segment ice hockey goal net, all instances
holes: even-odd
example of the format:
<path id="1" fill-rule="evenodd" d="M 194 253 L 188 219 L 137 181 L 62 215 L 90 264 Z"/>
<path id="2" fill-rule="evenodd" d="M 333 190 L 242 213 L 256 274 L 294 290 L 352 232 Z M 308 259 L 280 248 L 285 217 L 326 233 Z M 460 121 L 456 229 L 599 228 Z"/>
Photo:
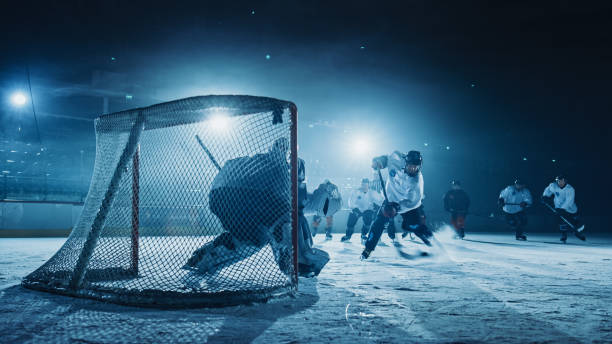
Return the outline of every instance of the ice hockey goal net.
<path id="1" fill-rule="evenodd" d="M 102 116 L 95 121 L 96 141 L 96 161 L 88 195 L 80 218 L 64 245 L 49 261 L 26 277 L 22 284 L 29 288 L 126 304 L 172 307 L 230 305 L 262 300 L 278 295 L 293 293 L 297 288 L 297 111 L 293 103 L 270 98 L 232 95 L 195 97 Z"/>

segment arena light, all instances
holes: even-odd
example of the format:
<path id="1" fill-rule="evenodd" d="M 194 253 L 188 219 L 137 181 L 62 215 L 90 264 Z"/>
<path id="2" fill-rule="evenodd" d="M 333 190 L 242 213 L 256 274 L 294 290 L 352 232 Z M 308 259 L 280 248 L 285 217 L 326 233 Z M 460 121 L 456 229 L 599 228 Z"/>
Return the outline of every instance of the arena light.
<path id="1" fill-rule="evenodd" d="M 17 107 L 21 107 L 26 104 L 27 98 L 24 93 L 20 92 L 15 92 L 11 95 L 10 100 L 12 105 Z"/>
<path id="2" fill-rule="evenodd" d="M 212 115 L 210 119 L 209 118 L 209 123 L 212 129 L 216 131 L 224 131 L 228 129 L 230 125 L 231 119 L 231 117 L 226 114 L 222 113 L 217 113 L 213 115 Z"/>
<path id="3" fill-rule="evenodd" d="M 353 140 L 351 148 L 353 154 L 360 157 L 367 156 L 371 155 L 372 149 L 372 144 L 370 140 L 366 138 L 362 137 Z"/>

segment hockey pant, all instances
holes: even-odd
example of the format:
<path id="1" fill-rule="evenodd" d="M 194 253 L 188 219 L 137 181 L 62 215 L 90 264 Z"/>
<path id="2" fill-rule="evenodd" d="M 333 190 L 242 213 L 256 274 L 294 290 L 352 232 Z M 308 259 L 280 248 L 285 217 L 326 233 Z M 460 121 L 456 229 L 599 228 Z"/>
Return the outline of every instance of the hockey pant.
<path id="1" fill-rule="evenodd" d="M 467 214 L 464 212 L 451 212 L 451 223 L 453 226 L 458 235 L 463 236 L 464 234 L 465 223 L 465 219 Z"/>
<path id="2" fill-rule="evenodd" d="M 527 217 L 524 211 L 520 211 L 520 212 L 512 214 L 508 213 L 505 213 L 505 218 L 508 225 L 515 231 L 515 235 L 517 238 L 523 235 L 524 231 L 523 229 L 527 224 Z"/>
<path id="3" fill-rule="evenodd" d="M 313 236 L 317 234 L 319 225 L 320 225 L 321 220 L 321 216 L 317 215 L 313 215 L 313 220 L 312 222 L 313 228 L 312 232 Z M 325 229 L 326 235 L 331 235 L 332 230 L 333 226 L 333 216 L 326 216 L 326 227 Z"/>
<path id="4" fill-rule="evenodd" d="M 367 236 L 374 214 L 374 210 L 367 210 L 363 212 L 354 211 L 349 214 L 347 224 L 346 236 L 350 239 L 354 232 L 354 227 L 361 216 L 363 220 L 363 225 L 361 229 L 362 237 Z"/>
<path id="5" fill-rule="evenodd" d="M 433 235 L 432 233 L 426 225 L 426 220 L 423 208 L 421 205 L 420 207 L 401 214 L 402 218 L 402 229 L 406 231 L 411 231 L 425 243 L 430 246 L 430 239 Z M 379 241 L 385 226 L 394 220 L 390 218 L 383 216 L 382 209 L 380 209 L 374 222 L 370 228 L 367 240 L 365 244 L 365 249 L 370 252 L 374 250 Z"/>

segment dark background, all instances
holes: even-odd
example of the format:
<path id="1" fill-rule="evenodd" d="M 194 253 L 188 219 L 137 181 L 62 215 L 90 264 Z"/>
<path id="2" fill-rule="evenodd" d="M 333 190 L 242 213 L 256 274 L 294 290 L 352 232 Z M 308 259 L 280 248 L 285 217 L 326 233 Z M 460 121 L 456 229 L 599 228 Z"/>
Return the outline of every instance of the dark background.
<path id="1" fill-rule="evenodd" d="M 606 191 L 610 165 L 608 150 L 612 48 L 611 7 L 607 2 L 569 1 L 508 2 L 504 1 L 340 1 L 188 2 L 63 1 L 57 4 L 37 2 L 5 4 L 0 19 L 2 53 L 0 59 L 0 166 L 4 180 L 0 187 L 0 198 L 71 200 L 84 198 L 94 162 L 95 142 L 92 119 L 100 114 L 189 96 L 209 94 L 253 94 L 295 101 L 300 111 L 299 133 L 300 155 L 306 160 L 311 188 L 326 177 L 343 187 L 354 186 L 361 177 L 371 177 L 369 162 L 372 155 L 415 149 L 423 151 L 427 201 L 430 211 L 441 211 L 441 197 L 453 177 L 461 180 L 473 199 L 475 213 L 493 213 L 499 191 L 518 177 L 524 179 L 536 198 L 556 174 L 563 173 L 577 190 L 577 203 L 583 215 L 606 217 L 610 204 Z M 17 110 L 6 101 L 14 90 L 28 91 L 28 69 L 36 117 L 30 105 Z M 367 153 L 355 154 L 351 149 L 356 139 L 369 141 Z"/>

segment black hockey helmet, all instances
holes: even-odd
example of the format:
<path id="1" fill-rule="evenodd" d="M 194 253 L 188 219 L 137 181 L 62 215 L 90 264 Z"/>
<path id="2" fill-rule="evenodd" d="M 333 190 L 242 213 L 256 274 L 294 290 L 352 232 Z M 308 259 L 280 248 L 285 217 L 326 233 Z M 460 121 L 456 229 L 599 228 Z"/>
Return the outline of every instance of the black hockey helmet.
<path id="1" fill-rule="evenodd" d="M 459 180 L 453 179 L 455 180 L 451 180 L 450 184 L 453 186 L 461 186 L 461 182 Z"/>
<path id="2" fill-rule="evenodd" d="M 520 178 L 516 178 L 514 182 L 515 187 L 516 186 L 520 186 L 519 185 L 525 186 L 525 184 Z"/>
<path id="3" fill-rule="evenodd" d="M 415 165 L 421 166 L 423 161 L 421 153 L 418 151 L 411 150 L 413 151 L 409 151 L 407 155 L 405 156 L 406 164 Z"/>
<path id="4" fill-rule="evenodd" d="M 561 174 L 560 174 L 555 177 L 555 181 L 559 182 L 557 181 L 561 180 L 567 180 L 565 175 Z"/>

